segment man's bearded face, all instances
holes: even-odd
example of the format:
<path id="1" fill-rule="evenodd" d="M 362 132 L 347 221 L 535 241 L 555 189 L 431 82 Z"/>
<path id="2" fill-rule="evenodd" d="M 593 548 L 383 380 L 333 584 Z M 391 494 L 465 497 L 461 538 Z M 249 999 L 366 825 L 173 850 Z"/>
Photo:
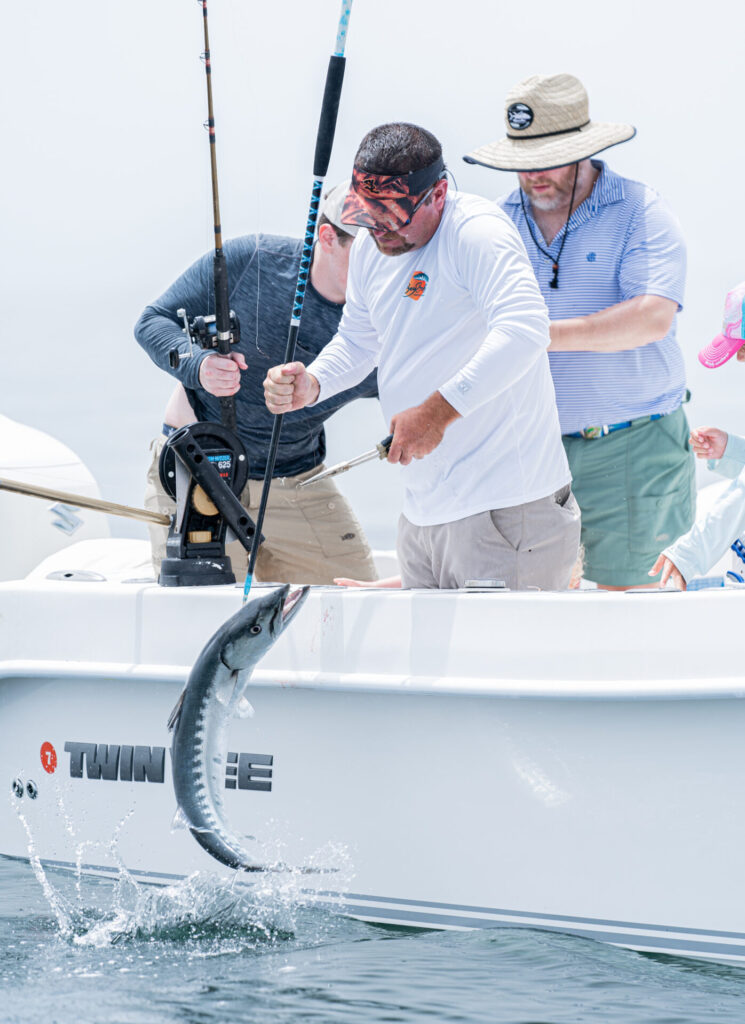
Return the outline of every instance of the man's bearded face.
<path id="1" fill-rule="evenodd" d="M 521 187 L 535 209 L 548 212 L 568 206 L 571 199 L 575 178 L 575 163 L 550 170 L 527 172 L 518 172 L 518 177 Z"/>

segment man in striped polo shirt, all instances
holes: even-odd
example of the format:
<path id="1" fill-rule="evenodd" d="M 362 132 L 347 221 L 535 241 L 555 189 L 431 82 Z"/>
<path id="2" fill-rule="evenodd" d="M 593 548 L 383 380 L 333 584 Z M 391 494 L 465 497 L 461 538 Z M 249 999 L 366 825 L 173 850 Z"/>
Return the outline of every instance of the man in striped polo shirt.
<path id="1" fill-rule="evenodd" d="M 682 306 L 686 253 L 677 222 L 659 195 L 647 185 L 617 176 L 594 154 L 634 137 L 631 125 L 591 122 L 586 91 L 575 76 L 532 76 L 512 89 L 506 100 L 507 138 L 472 151 L 464 160 L 503 170 L 517 170 L 520 187 L 499 202 L 519 229 L 551 316 L 550 362 L 564 443 L 573 477 L 573 489 L 581 509 L 586 578 L 609 590 L 649 585 L 648 569 L 661 549 L 687 531 L 693 521 L 695 502 L 694 468 L 683 404 L 686 399 L 683 357 L 675 337 L 675 319 Z"/>

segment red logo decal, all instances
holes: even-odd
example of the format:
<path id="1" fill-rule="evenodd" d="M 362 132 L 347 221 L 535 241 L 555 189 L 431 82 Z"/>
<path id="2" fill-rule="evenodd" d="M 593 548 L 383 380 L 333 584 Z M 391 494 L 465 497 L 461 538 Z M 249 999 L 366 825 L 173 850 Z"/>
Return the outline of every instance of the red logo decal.
<path id="1" fill-rule="evenodd" d="M 57 755 L 54 746 L 49 742 L 44 742 L 40 749 L 40 756 L 42 767 L 47 773 L 52 774 L 55 772 L 57 765 Z"/>
<path id="2" fill-rule="evenodd" d="M 427 274 L 423 272 L 417 272 L 412 275 L 405 292 L 405 297 L 408 297 L 417 302 L 424 293 L 429 279 Z"/>

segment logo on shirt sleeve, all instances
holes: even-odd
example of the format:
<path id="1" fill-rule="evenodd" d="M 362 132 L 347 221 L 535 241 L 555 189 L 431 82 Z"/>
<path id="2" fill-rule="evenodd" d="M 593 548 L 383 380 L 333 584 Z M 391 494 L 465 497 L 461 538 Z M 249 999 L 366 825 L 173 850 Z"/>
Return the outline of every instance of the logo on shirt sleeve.
<path id="1" fill-rule="evenodd" d="M 405 296 L 417 301 L 422 297 L 426 288 L 429 278 L 427 274 L 423 272 L 415 272 L 412 276 L 405 291 Z"/>

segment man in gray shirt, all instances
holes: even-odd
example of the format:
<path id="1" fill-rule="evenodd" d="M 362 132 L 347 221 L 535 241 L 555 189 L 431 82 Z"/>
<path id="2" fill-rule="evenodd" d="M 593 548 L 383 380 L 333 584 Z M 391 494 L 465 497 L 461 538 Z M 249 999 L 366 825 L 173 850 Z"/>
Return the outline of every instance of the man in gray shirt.
<path id="1" fill-rule="evenodd" d="M 173 369 L 168 354 L 184 342 L 177 309 L 200 315 L 213 309 L 212 253 L 206 255 L 180 276 L 162 296 L 144 310 L 135 327 L 135 337 L 157 365 L 180 381 L 167 409 L 163 435 L 153 442 L 145 506 L 171 515 L 175 506 L 159 482 L 158 462 L 165 438 L 171 431 L 197 419 L 220 422 L 220 397 L 235 395 L 238 436 L 246 448 L 250 464 L 249 481 L 240 499 L 255 519 L 274 418 L 265 407 L 262 384 L 267 371 L 284 357 L 302 246 L 301 240 L 269 235 L 251 235 L 228 241 L 224 246 L 230 286 L 230 304 L 241 324 L 241 339 L 229 356 L 200 350 Z M 357 397 L 378 397 L 374 372 L 355 388 L 288 420 L 283 426 L 263 532 L 266 538 L 259 551 L 255 573 L 258 580 L 326 584 L 339 575 L 371 580 L 376 574 L 368 542 L 348 502 L 330 479 L 302 491 L 296 485 L 322 468 L 325 451 L 324 422 L 333 412 Z M 352 228 L 341 227 L 340 212 L 347 189 L 346 182 L 327 193 L 323 201 L 298 340 L 299 357 L 311 360 L 335 334 L 343 307 Z M 165 552 L 166 528 L 150 527 L 156 575 Z M 237 578 L 245 578 L 247 554 L 237 542 L 227 547 Z"/>

